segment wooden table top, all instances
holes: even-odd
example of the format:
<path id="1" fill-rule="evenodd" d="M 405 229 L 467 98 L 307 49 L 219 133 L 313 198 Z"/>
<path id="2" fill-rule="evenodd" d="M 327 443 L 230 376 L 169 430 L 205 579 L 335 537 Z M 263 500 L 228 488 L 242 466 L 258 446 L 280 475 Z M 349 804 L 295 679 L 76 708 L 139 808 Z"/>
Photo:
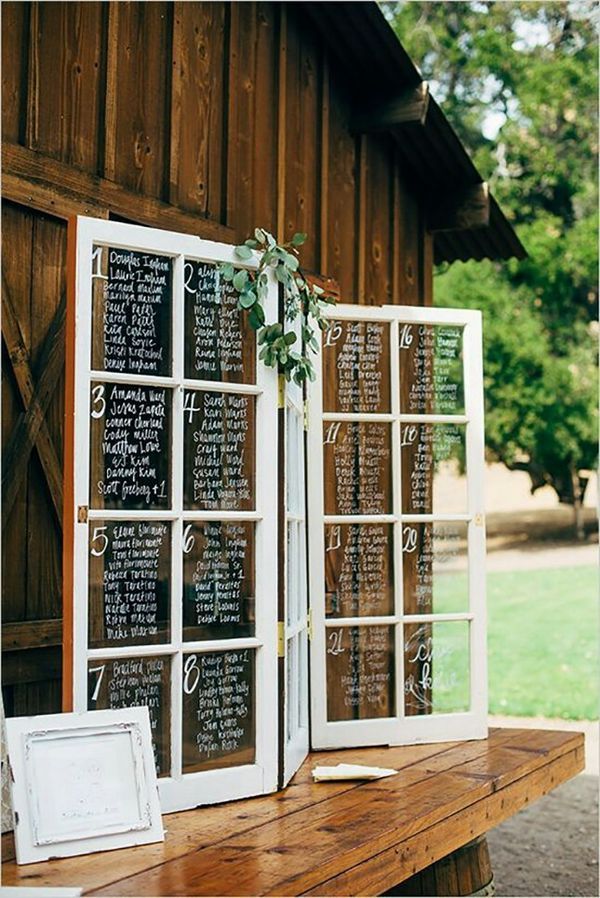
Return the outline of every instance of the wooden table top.
<path id="1" fill-rule="evenodd" d="M 86 894 L 112 896 L 378 895 L 493 827 L 584 769 L 584 735 L 566 731 L 492 729 L 487 740 L 391 748 L 378 748 L 312 753 L 286 790 L 271 795 L 164 816 L 166 835 L 163 843 L 17 867 L 13 860 L 3 864 L 3 886 L 81 886 Z M 351 762 L 399 769 L 398 775 L 368 783 L 346 782 L 312 783 L 311 768 L 317 763 L 331 764 Z"/>

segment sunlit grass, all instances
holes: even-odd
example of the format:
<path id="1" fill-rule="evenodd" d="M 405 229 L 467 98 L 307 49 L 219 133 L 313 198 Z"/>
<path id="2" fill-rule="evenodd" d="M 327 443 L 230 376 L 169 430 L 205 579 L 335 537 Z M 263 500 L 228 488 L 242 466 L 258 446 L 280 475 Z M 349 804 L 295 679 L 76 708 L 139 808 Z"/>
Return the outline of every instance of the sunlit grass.
<path id="1" fill-rule="evenodd" d="M 540 716 L 573 719 L 596 719 L 599 711 L 599 622 L 597 570 L 594 566 L 490 573 L 487 578 L 488 624 L 489 713 L 522 716 Z M 435 613 L 464 610 L 467 591 L 467 575 L 459 572 L 436 577 L 435 583 Z M 455 669 L 456 688 L 434 690 L 434 703 L 437 711 L 454 709 L 464 676 L 465 664 L 464 650 L 459 652 L 454 647 L 445 661 L 446 670 Z M 447 632 L 442 641 L 447 642 L 449 637 Z"/>
<path id="2" fill-rule="evenodd" d="M 597 570 L 593 565 L 567 568 L 490 573 L 488 577 L 489 706 L 491 713 L 583 719 L 598 718 L 599 702 L 599 622 Z"/>

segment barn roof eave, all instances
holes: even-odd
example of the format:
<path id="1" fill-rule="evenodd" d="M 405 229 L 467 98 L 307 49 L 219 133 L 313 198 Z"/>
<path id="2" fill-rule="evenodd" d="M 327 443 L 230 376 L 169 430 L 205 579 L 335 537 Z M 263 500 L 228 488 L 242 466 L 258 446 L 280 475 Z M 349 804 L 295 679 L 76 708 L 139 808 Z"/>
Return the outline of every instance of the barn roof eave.
<path id="1" fill-rule="evenodd" d="M 316 2 L 294 4 L 302 7 L 347 76 L 357 106 L 373 106 L 373 97 L 377 96 L 383 103 L 394 100 L 400 94 L 423 85 L 422 76 L 401 44 L 376 2 Z M 482 179 L 464 146 L 436 101 L 430 98 L 424 120 L 416 125 L 391 125 L 385 129 L 395 137 L 402 161 L 421 195 L 427 200 L 433 191 L 443 191 L 446 185 L 468 188 L 482 183 Z M 434 233 L 435 263 L 472 259 L 506 260 L 512 258 L 523 259 L 528 255 L 513 227 L 491 194 L 489 198 L 489 224 L 471 229 Z"/>

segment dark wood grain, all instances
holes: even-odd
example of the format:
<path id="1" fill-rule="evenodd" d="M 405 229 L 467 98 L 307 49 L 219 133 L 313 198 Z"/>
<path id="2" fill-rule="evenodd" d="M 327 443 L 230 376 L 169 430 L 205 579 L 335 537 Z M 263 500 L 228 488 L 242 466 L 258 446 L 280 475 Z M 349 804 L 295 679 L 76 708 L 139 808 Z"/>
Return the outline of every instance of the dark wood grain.
<path id="1" fill-rule="evenodd" d="M 235 235 L 231 229 L 187 212 L 167 203 L 140 194 L 106 179 L 87 174 L 60 162 L 13 144 L 4 144 L 2 155 L 3 176 L 2 193 L 5 198 L 15 202 L 24 203 L 29 207 L 65 220 L 74 215 L 90 215 L 94 217 L 108 217 L 108 208 L 113 214 L 148 226 L 198 235 L 204 238 L 232 242 Z"/>
<path id="2" fill-rule="evenodd" d="M 393 186 L 391 161 L 393 157 L 391 144 L 387 138 L 379 136 L 369 136 L 366 140 L 366 212 L 365 235 L 365 302 L 369 305 L 380 305 L 392 302 L 392 255 L 385 249 L 392 245 Z"/>
<path id="3" fill-rule="evenodd" d="M 222 219 L 225 199 L 223 195 L 225 159 L 222 152 L 226 122 L 226 111 L 224 94 L 227 61 L 225 53 L 226 27 L 229 13 L 226 5 L 221 3 L 205 4 L 179 2 L 174 4 L 173 34 L 169 200 L 172 204 L 217 221 Z"/>
<path id="4" fill-rule="evenodd" d="M 169 126 L 171 63 L 171 34 L 173 7 L 170 3 L 155 2 L 146 4 L 110 4 L 109 13 L 108 54 L 104 172 L 106 177 L 136 192 L 161 199 L 166 199 L 168 176 L 167 137 Z"/>
<path id="5" fill-rule="evenodd" d="M 275 233 L 277 226 L 277 152 L 279 131 L 277 90 L 278 78 L 277 56 L 279 21 L 285 14 L 282 4 L 248 2 L 231 4 L 229 8 L 229 73 L 227 160 L 227 224 L 235 228 L 239 240 L 247 239 L 257 225 Z"/>
<path id="6" fill-rule="evenodd" d="M 10 297 L 24 351 L 29 355 L 31 344 L 30 278 L 34 216 L 26 210 L 5 202 L 2 211 L 3 248 L 2 258 L 4 288 Z M 2 521 L 3 525 L 2 552 L 2 614 L 3 622 L 22 619 L 25 615 L 25 606 L 27 558 L 26 534 L 27 524 L 27 482 L 23 477 L 14 496 L 12 507 L 9 513 L 6 492 L 2 497 Z M 12 366 L 4 343 L 3 350 L 2 404 L 2 446 L 5 451 L 22 419 L 23 407 L 16 379 L 11 372 Z"/>
<path id="7" fill-rule="evenodd" d="M 19 141 L 23 138 L 26 124 L 27 78 L 30 4 L 19 2 L 5 2 L 2 6 L 2 15 L 1 19 L 2 33 L 2 126 L 3 140 Z"/>
<path id="8" fill-rule="evenodd" d="M 429 104 L 429 87 L 427 82 L 422 82 L 416 88 L 412 88 L 403 92 L 396 98 L 385 102 L 363 112 L 359 112 L 352 122 L 352 129 L 357 132 L 383 131 L 395 126 L 411 123 L 423 125 L 425 121 Z"/>
<path id="9" fill-rule="evenodd" d="M 32 3 L 33 26 L 30 35 L 27 140 L 28 146 L 77 167 L 95 174 L 100 162 L 100 133 L 103 102 L 103 83 L 104 66 L 102 37 L 104 12 L 101 3 L 93 2 L 72 5 L 66 2 L 51 3 Z"/>
<path id="10" fill-rule="evenodd" d="M 329 76 L 329 145 L 323 149 L 323 155 L 327 151 L 328 182 L 327 215 L 323 240 L 327 242 L 327 271 L 340 284 L 341 302 L 357 302 L 356 287 L 356 221 L 358 176 L 356 139 L 351 135 L 348 126 L 350 102 L 342 86 Z"/>
<path id="11" fill-rule="evenodd" d="M 62 642 L 62 619 L 50 619 L 48 620 L 24 621 L 20 622 L 4 623 L 2 629 L 2 651 L 5 652 L 51 646 L 60 646 Z"/>
<path id="12" fill-rule="evenodd" d="M 35 383 L 31 370 L 29 357 L 18 320 L 10 296 L 10 291 L 4 277 L 3 279 L 2 300 L 2 333 L 9 356 L 13 374 L 17 385 L 24 409 L 27 410 L 34 399 Z M 53 441 L 43 414 L 38 414 L 40 423 L 36 441 L 38 454 L 43 467 L 58 523 L 62 523 L 62 472 Z M 5 509 L 7 517 L 9 512 L 8 503 L 5 499 Z"/>
<path id="13" fill-rule="evenodd" d="M 286 46 L 285 167 L 285 210 L 283 224 L 283 238 L 289 241 L 295 232 L 307 232 L 308 238 L 302 249 L 302 261 L 309 269 L 319 270 L 319 164 L 321 77 L 322 55 L 321 48 L 314 35 L 292 12 L 293 5 L 289 5 Z"/>

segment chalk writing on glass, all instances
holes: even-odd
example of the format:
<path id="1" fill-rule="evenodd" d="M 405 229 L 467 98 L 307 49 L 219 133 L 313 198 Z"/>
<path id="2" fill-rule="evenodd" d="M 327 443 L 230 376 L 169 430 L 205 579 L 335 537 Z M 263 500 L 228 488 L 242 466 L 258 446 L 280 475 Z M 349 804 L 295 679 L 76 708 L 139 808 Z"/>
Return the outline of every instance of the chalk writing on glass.
<path id="1" fill-rule="evenodd" d="M 383 514 L 391 512 L 391 476 L 390 460 L 391 450 L 389 424 L 358 422 L 324 424 L 325 514 Z"/>
<path id="2" fill-rule="evenodd" d="M 451 613 L 468 611 L 469 597 L 467 567 L 467 524 L 461 522 L 413 523 L 404 527 L 414 535 L 414 551 L 405 552 L 403 558 L 404 614 Z"/>
<path id="3" fill-rule="evenodd" d="M 325 335 L 323 350 L 323 411 L 360 412 L 390 412 L 390 402 L 389 324 L 376 322 L 353 321 L 334 322 Z"/>
<path id="4" fill-rule="evenodd" d="M 251 764 L 255 759 L 255 714 L 254 703 L 255 662 L 253 650 L 237 650 L 217 653 L 192 653 L 184 655 L 183 666 L 182 697 L 183 726 L 182 765 L 184 773 Z"/>
<path id="5" fill-rule="evenodd" d="M 90 661 L 88 667 L 88 710 L 118 709 L 139 706 L 147 706 L 149 711 L 154 753 L 158 776 L 170 774 L 170 658 L 157 656 L 155 657 L 106 659 Z"/>
<path id="6" fill-rule="evenodd" d="M 152 644 L 169 641 L 170 528 L 169 524 L 158 521 L 139 522 L 131 521 L 109 522 L 95 519 L 90 525 L 89 596 L 89 645 L 93 648 L 117 645 Z"/>
<path id="7" fill-rule="evenodd" d="M 395 704 L 393 627 L 383 626 L 366 626 L 362 627 L 345 627 L 329 630 L 326 654 L 327 664 L 327 720 L 348 720 L 386 717 L 395 715 Z"/>
<path id="8" fill-rule="evenodd" d="M 325 560 L 325 596 L 327 617 L 345 617 L 393 614 L 393 575 L 392 526 L 367 524 L 333 525 L 329 524 L 325 527 L 326 537 Z"/>
<path id="9" fill-rule="evenodd" d="M 402 386 L 402 412 L 412 414 L 462 414 L 464 409 L 463 358 L 462 346 L 463 328 L 459 326 L 400 324 L 400 378 Z"/>
<path id="10" fill-rule="evenodd" d="M 255 397 L 230 393 L 199 391 L 187 391 L 184 397 L 184 506 L 189 509 L 251 510 L 254 505 Z"/>
<path id="11" fill-rule="evenodd" d="M 170 391 L 156 387 L 119 384 L 92 384 L 91 390 L 90 467 L 91 486 L 90 503 L 93 508 L 135 509 L 152 508 L 167 508 L 169 504 L 169 463 L 171 400 Z"/>
<path id="12" fill-rule="evenodd" d="M 255 336 L 247 321 L 247 314 L 238 308 L 238 294 L 231 284 L 221 279 L 217 264 L 186 259 L 184 267 L 185 313 L 185 377 L 190 378 L 215 381 L 246 383 L 255 383 Z"/>
<path id="13" fill-rule="evenodd" d="M 401 427 L 402 509 L 404 514 L 439 513 L 466 513 L 466 483 L 460 472 L 465 460 L 465 426 L 453 424 L 408 424 Z"/>
<path id="14" fill-rule="evenodd" d="M 171 336 L 172 258 L 160 255 L 123 249 L 95 247 L 94 251 L 93 290 L 92 365 L 93 369 L 149 376 L 168 376 L 171 372 Z"/>
<path id="15" fill-rule="evenodd" d="M 469 623 L 465 621 L 405 624 L 404 641 L 404 690 L 405 714 L 411 715 L 467 711 L 470 705 L 469 686 Z"/>
<path id="16" fill-rule="evenodd" d="M 184 556 L 183 617 L 184 639 L 192 640 L 249 636 L 254 634 L 254 524 L 245 522 L 198 522 L 187 526 L 188 532 L 187 541 L 193 540 L 192 548 Z"/>

